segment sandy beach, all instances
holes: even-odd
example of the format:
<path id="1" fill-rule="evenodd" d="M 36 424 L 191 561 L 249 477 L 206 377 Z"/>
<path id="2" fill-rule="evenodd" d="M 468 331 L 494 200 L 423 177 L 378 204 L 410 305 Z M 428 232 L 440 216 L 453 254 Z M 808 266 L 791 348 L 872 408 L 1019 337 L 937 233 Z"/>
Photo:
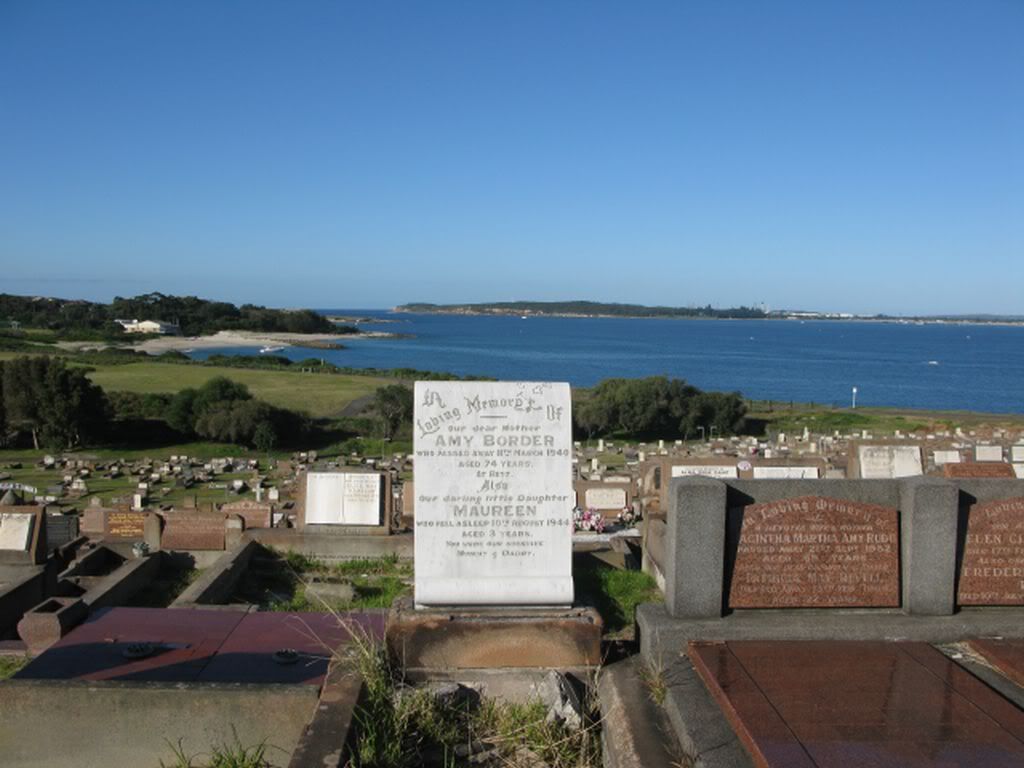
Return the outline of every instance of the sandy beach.
<path id="1" fill-rule="evenodd" d="M 167 351 L 184 351 L 188 350 L 248 346 L 257 348 L 279 346 L 302 346 L 304 342 L 344 342 L 344 337 L 336 334 L 318 334 L 280 333 L 245 331 L 220 331 L 213 335 L 196 337 L 174 336 L 164 336 L 143 341 L 132 345 L 134 349 L 157 355 Z"/>
<path id="2" fill-rule="evenodd" d="M 215 334 L 197 337 L 173 336 L 162 336 L 127 345 L 133 349 L 156 355 L 169 351 L 179 351 L 186 352 L 191 350 L 236 347 L 258 347 L 300 346 L 330 342 L 345 343 L 346 339 L 361 338 L 395 338 L 397 334 L 374 331 L 343 335 L 325 333 L 319 334 L 283 333 L 244 331 L 220 331 Z M 57 342 L 61 348 L 77 350 L 88 349 L 101 349 L 111 346 L 124 346 L 122 345 L 98 344 L 94 342 Z"/>

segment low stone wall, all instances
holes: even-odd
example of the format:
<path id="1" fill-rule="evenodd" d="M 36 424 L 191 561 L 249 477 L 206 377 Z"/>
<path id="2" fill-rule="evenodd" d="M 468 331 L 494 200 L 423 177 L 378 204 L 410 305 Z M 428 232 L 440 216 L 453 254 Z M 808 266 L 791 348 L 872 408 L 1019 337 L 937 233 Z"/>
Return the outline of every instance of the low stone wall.
<path id="1" fill-rule="evenodd" d="M 252 748 L 264 742 L 272 764 L 286 766 L 318 704 L 318 688 L 310 685 L 280 685 L 49 681 L 16 679 L 0 683 L 0 740 L 5 768 L 81 768 L 87 766 L 126 768 L 177 764 L 171 747 L 180 747 L 189 757 L 203 752 L 207 757 L 213 747 L 228 744 Z"/>
<path id="2" fill-rule="evenodd" d="M 221 604 L 227 602 L 248 566 L 253 555 L 262 548 L 258 542 L 249 540 L 221 555 L 215 563 L 203 572 L 201 576 L 175 599 L 169 608 L 191 608 L 201 605 Z"/>
<path id="3" fill-rule="evenodd" d="M 92 611 L 102 608 L 122 605 L 156 578 L 164 561 L 162 553 L 155 553 L 146 557 L 127 561 L 118 568 L 103 578 L 83 595 L 82 599 Z"/>
<path id="4" fill-rule="evenodd" d="M 46 567 L 21 567 L 17 569 L 19 579 L 10 583 L 0 591 L 0 631 L 6 631 L 14 628 L 28 610 L 43 601 L 48 594 Z"/>
<path id="5" fill-rule="evenodd" d="M 393 555 L 405 560 L 413 560 L 413 538 L 411 533 L 386 536 L 378 536 L 312 533 L 298 529 L 252 529 L 243 533 L 242 541 L 254 540 L 265 546 L 285 551 L 290 551 L 328 562 L 379 557 Z"/>

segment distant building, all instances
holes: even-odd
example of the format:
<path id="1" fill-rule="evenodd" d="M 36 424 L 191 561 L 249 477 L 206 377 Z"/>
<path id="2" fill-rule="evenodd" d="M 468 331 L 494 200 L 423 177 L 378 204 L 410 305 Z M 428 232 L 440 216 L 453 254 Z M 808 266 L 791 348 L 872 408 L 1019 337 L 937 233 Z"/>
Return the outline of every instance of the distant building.
<path id="1" fill-rule="evenodd" d="M 152 320 L 146 320 L 140 321 L 136 319 L 131 320 L 117 319 L 114 321 L 121 325 L 123 329 L 126 333 L 151 333 L 167 335 L 180 335 L 181 331 L 179 326 L 175 324 Z"/>

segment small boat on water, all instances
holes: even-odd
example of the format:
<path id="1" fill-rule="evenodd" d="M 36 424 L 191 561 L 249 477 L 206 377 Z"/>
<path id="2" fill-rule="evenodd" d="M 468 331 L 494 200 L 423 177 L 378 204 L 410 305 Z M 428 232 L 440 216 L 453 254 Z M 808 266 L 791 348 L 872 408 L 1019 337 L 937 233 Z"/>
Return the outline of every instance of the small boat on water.
<path id="1" fill-rule="evenodd" d="M 266 346 L 259 349 L 260 354 L 266 354 L 280 351 L 286 348 L 283 346 Z"/>

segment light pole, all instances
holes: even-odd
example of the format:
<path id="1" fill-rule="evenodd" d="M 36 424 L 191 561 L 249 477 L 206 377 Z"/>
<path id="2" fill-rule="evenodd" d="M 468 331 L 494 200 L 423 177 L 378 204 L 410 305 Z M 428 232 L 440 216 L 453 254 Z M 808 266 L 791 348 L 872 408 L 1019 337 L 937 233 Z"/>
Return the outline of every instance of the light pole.
<path id="1" fill-rule="evenodd" d="M 857 386 L 852 386 L 852 409 L 856 409 L 856 401 L 858 390 Z"/>
<path id="2" fill-rule="evenodd" d="M 703 426 L 697 426 L 698 431 L 699 430 L 701 437 L 700 436 L 701 442 L 704 442 L 705 436 L 705 427 Z"/>
<path id="3" fill-rule="evenodd" d="M 717 426 L 713 425 L 711 425 L 709 429 L 710 429 L 710 440 L 714 440 L 716 431 L 717 430 Z"/>

